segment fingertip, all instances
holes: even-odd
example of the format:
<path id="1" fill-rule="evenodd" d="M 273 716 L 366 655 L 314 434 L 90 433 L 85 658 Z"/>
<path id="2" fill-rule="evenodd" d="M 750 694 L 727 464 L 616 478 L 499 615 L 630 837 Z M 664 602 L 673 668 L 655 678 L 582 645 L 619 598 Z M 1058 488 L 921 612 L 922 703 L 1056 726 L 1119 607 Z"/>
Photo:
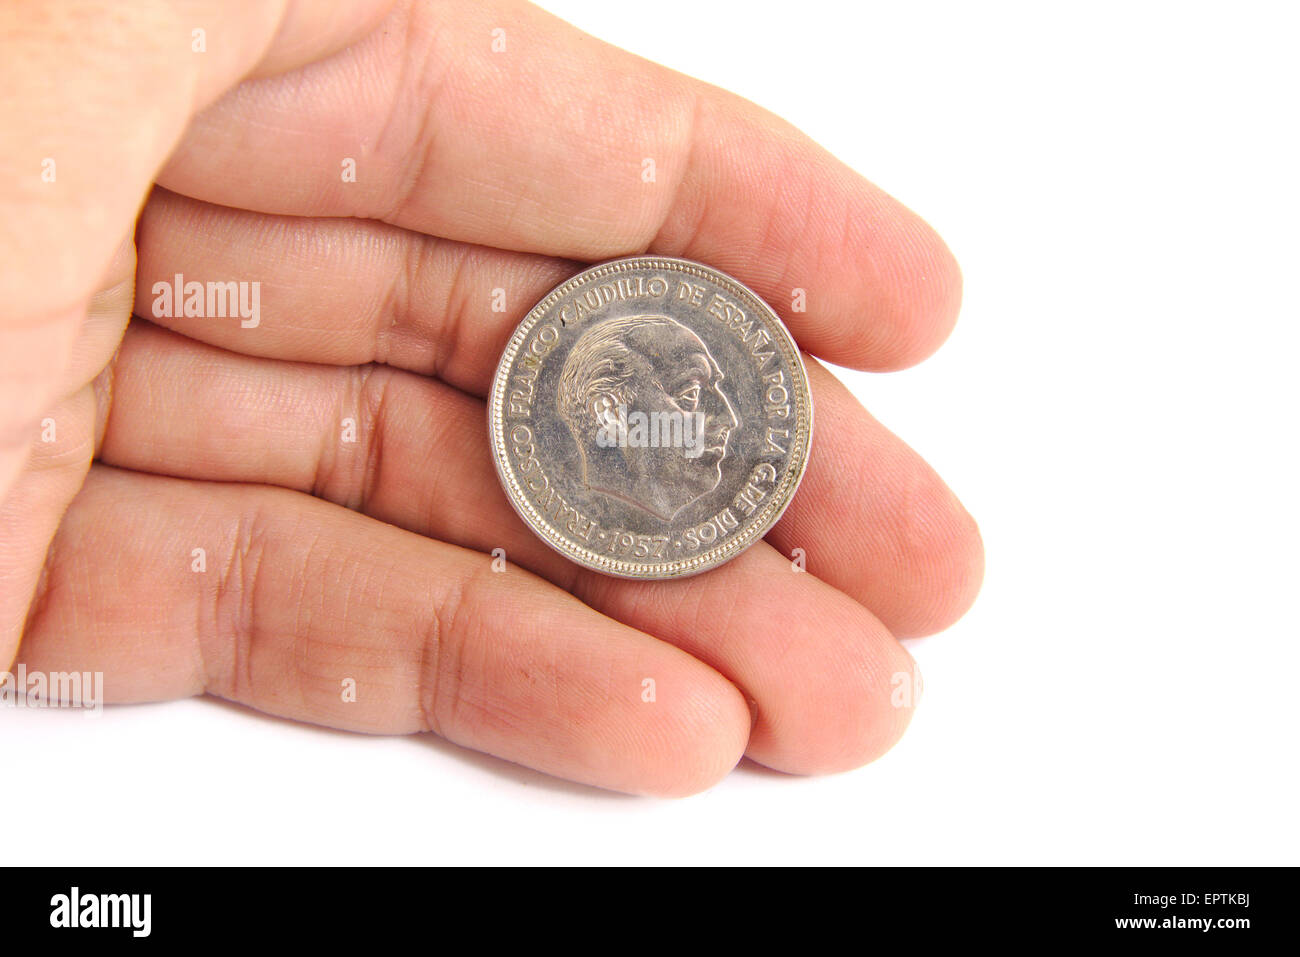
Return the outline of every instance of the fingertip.
<path id="1" fill-rule="evenodd" d="M 799 493 L 777 526 L 769 534 L 769 541 L 784 551 L 797 547 L 805 549 L 811 571 L 870 610 L 896 637 L 915 637 L 935 633 L 953 624 L 970 608 L 980 588 L 984 570 L 984 550 L 980 530 L 973 517 L 935 471 L 917 453 L 867 413 L 840 380 L 811 356 L 804 359 L 815 398 L 818 440 Z"/>
<path id="2" fill-rule="evenodd" d="M 637 762 L 640 780 L 625 789 L 642 795 L 664 798 L 686 797 L 711 789 L 730 773 L 743 757 L 749 740 L 751 713 L 745 698 L 733 684 L 707 666 L 692 660 L 686 674 L 680 676 L 678 688 L 657 688 L 654 702 L 646 702 L 646 707 L 660 707 L 660 713 L 651 716 L 658 728 L 651 735 L 644 761 Z"/>
<path id="3" fill-rule="evenodd" d="M 918 364 L 939 349 L 954 329 L 962 302 L 963 275 L 955 257 L 943 239 L 925 220 L 892 198 L 880 196 L 887 209 L 866 214 L 846 242 L 844 270 L 857 276 L 849 288 L 858 287 L 846 304 L 854 313 L 840 323 L 827 326 L 834 337 L 825 357 L 850 367 L 879 372 L 902 370 Z"/>
<path id="4" fill-rule="evenodd" d="M 921 586 L 911 602 L 892 607 L 881 617 L 895 635 L 902 638 L 920 637 L 940 632 L 956 623 L 972 606 L 982 585 L 985 567 L 983 539 L 978 524 L 950 489 L 934 473 L 919 473 L 916 486 L 901 504 L 899 539 L 903 566 L 909 568 Z"/>
<path id="5" fill-rule="evenodd" d="M 916 365 L 936 352 L 947 340 L 955 327 L 961 307 L 963 291 L 963 276 L 957 260 L 943 239 L 924 221 L 916 217 L 913 242 L 902 248 L 893 309 L 896 331 L 896 349 L 885 351 L 877 367 L 881 371 L 893 371 Z"/>
<path id="6" fill-rule="evenodd" d="M 828 685 L 824 693 L 799 710 L 785 713 L 777 724 L 761 713 L 749 754 L 758 762 L 785 773 L 811 776 L 838 773 L 858 768 L 877 760 L 899 742 L 910 723 L 920 682 L 912 657 L 874 620 L 861 640 L 873 650 L 854 661 L 848 661 Z"/>

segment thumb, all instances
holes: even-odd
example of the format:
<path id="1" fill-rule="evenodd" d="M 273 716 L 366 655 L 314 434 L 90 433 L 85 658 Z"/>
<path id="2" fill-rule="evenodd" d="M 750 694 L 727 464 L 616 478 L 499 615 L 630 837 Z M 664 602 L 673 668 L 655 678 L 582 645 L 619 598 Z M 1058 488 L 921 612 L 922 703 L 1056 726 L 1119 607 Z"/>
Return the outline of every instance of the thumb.
<path id="1" fill-rule="evenodd" d="M 10 0 L 0 6 L 0 227 L 0 477 L 0 495 L 11 486 L 27 457 L 33 429 L 43 411 L 83 384 L 63 381 L 72 349 L 101 278 L 108 273 L 123 236 L 129 234 L 153 178 L 181 136 L 191 116 L 247 76 L 289 70 L 346 46 L 375 26 L 391 0 L 277 0 L 119 3 L 112 0 Z M 96 370 L 107 361 L 117 341 L 112 339 Z"/>
<path id="2" fill-rule="evenodd" d="M 110 360 L 131 313 L 134 282 L 134 223 L 153 179 L 195 113 L 245 77 L 292 69 L 349 44 L 375 26 L 390 0 L 268 0 L 167 3 L 145 0 L 8 0 L 0 5 L 0 326 L 0 668 L 12 662 L 52 537 L 89 467 L 112 376 L 98 376 Z"/>

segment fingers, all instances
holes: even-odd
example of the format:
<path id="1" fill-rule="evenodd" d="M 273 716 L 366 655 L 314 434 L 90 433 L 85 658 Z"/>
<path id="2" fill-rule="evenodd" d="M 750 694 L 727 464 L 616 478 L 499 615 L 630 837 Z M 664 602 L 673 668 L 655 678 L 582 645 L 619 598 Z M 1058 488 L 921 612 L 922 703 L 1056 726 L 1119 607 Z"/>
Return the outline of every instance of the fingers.
<path id="1" fill-rule="evenodd" d="M 603 612 L 687 650 L 719 670 L 757 703 L 758 715 L 748 753 L 755 759 L 787 771 L 827 771 L 856 766 L 880 754 L 900 735 L 911 713 L 891 702 L 892 681 L 912 668 L 905 651 L 863 606 L 811 575 L 796 573 L 790 562 L 762 543 L 721 569 L 681 582 L 634 583 L 585 572 L 554 553 L 524 527 L 507 503 L 492 470 L 481 401 L 435 381 L 381 367 L 337 368 L 238 357 L 137 322 L 125 339 L 115 370 L 116 396 L 101 453 L 105 461 L 132 468 L 226 481 L 273 482 L 326 497 L 402 527 L 484 552 L 504 548 L 506 559 L 543 575 Z M 189 427 L 203 413 L 203 429 Z"/>
<path id="2" fill-rule="evenodd" d="M 238 351 L 283 358 L 352 363 L 376 360 L 438 376 L 466 391 L 484 395 L 503 342 L 533 301 L 576 267 L 564 262 L 424 237 L 381 224 L 238 213 L 159 191 L 149 203 L 140 231 L 141 255 L 137 301 L 147 304 L 156 281 L 169 286 L 175 273 L 221 277 L 236 275 L 263 276 L 262 317 L 255 329 L 223 319 L 158 319 L 170 327 Z M 808 478 L 770 540 L 784 551 L 802 547 L 813 571 L 866 605 L 901 637 L 932 633 L 950 625 L 970 606 L 982 578 L 982 547 L 974 522 L 934 472 L 913 452 L 870 417 L 833 376 L 813 368 L 818 427 Z M 489 310 L 494 288 L 505 298 L 505 313 Z"/>
<path id="3" fill-rule="evenodd" d="M 35 422 L 54 404 L 89 381 L 96 368 L 69 389 L 62 388 L 74 346 L 103 274 L 111 269 L 150 182 L 192 114 L 252 70 L 264 56 L 269 68 L 288 68 L 350 40 L 372 25 L 382 9 L 380 2 L 301 4 L 286 18 L 284 4 L 230 4 L 216 0 L 183 5 L 153 3 L 119 4 L 81 0 L 59 4 L 7 3 L 0 6 L 0 90 L 0 220 L 8 225 L 0 233 L 0 420 L 0 495 L 18 475 Z"/>
<path id="4" fill-rule="evenodd" d="M 560 776 L 617 790 L 659 794 L 687 794 L 713 784 L 739 760 L 749 728 L 747 706 L 731 684 L 687 654 L 605 617 L 520 569 L 492 573 L 489 557 L 432 542 L 307 496 L 274 488 L 197 483 L 95 467 L 57 535 L 19 658 L 31 671 L 102 671 L 109 701 L 153 701 L 206 691 L 284 717 L 358 731 L 384 733 L 436 732 L 449 740 Z M 645 701 L 646 678 L 653 680 L 654 701 Z"/>
<path id="5" fill-rule="evenodd" d="M 881 756 L 900 739 L 911 719 L 915 700 L 897 695 L 899 687 L 919 688 L 918 672 L 910 655 L 872 614 L 847 596 L 810 574 L 795 572 L 791 562 L 761 541 L 731 561 L 707 574 L 663 582 L 627 582 L 586 571 L 571 575 L 571 591 L 594 608 L 673 643 L 728 676 L 755 704 L 755 718 L 746 755 L 765 765 L 788 773 L 819 774 L 854 769 Z"/>
<path id="6" fill-rule="evenodd" d="M 0 209 L 23 228 L 0 232 L 0 296 L 13 318 L 42 317 L 88 298 L 154 176 L 192 115 L 265 61 L 269 69 L 288 69 L 337 48 L 371 29 L 387 3 L 302 2 L 286 16 L 287 2 L 232 4 L 217 0 L 189 4 L 73 2 L 50 5 L 11 3 L 0 6 L 0 33 L 6 52 L 0 63 L 0 144 Z"/>
<path id="7" fill-rule="evenodd" d="M 180 318 L 156 320 L 188 335 L 238 351 L 281 358 L 355 364 L 379 361 L 438 377 L 470 393 L 485 395 L 501 346 L 530 304 L 577 267 L 567 262 L 425 237 L 379 223 L 264 216 L 212 206 L 159 190 L 150 201 L 141 223 L 137 300 L 146 314 L 155 283 L 172 286 L 175 273 L 204 276 L 262 275 L 262 315 L 254 329 L 232 320 Z M 768 539 L 787 553 L 803 547 L 811 571 L 868 606 L 900 637 L 934 633 L 953 623 L 971 605 L 982 578 L 982 546 L 973 520 L 924 461 L 874 420 L 834 377 L 809 360 L 817 411 L 816 441 L 804 486 Z M 501 314 L 489 310 L 495 289 L 505 301 Z M 275 471 L 248 480 L 280 481 Z"/>
<path id="8" fill-rule="evenodd" d="M 485 396 L 505 341 L 524 314 L 553 287 L 581 268 L 577 263 L 429 237 L 375 221 L 268 216 L 214 206 L 157 188 L 145 208 L 137 233 L 140 255 L 136 284 L 136 313 L 191 337 L 245 354 L 340 365 L 359 365 L 374 361 L 437 377 L 467 391 Z M 164 292 L 172 296 L 176 276 L 220 282 L 238 277 L 260 284 L 258 317 L 191 318 L 153 305 Z"/>
<path id="9" fill-rule="evenodd" d="M 247 83 L 197 118 L 159 180 L 170 189 L 218 204 L 275 213 L 374 218 L 454 240 L 590 261 L 644 250 L 699 259 L 733 274 L 775 305 L 805 349 L 841 364 L 877 369 L 905 367 L 934 351 L 951 330 L 960 301 L 960 275 L 945 245 L 917 216 L 780 120 L 744 100 L 600 43 L 536 8 L 507 0 L 438 4 L 406 0 L 376 32 L 337 56 L 288 76 Z"/>
<path id="10" fill-rule="evenodd" d="M 4 382 L 5 391 L 25 388 L 37 395 L 47 386 L 63 397 L 52 406 L 27 406 L 36 421 L 24 422 L 24 414 L 9 407 L 18 417 L 7 424 L 10 430 L 0 445 L 0 666 L 7 666 L 16 652 L 30 601 L 52 536 L 89 467 L 108 407 L 107 393 L 112 383 L 100 373 L 118 344 L 130 314 L 135 249 L 128 238 L 119 248 L 101 289 L 89 300 L 83 320 L 68 323 L 76 331 L 57 370 L 40 369 L 51 357 L 37 348 L 5 357 L 19 367 L 24 363 L 37 366 L 36 377 L 19 376 Z"/>
<path id="11" fill-rule="evenodd" d="M 816 419 L 813 451 L 800 489 L 783 516 L 766 538 L 787 556 L 801 548 L 809 571 L 867 605 L 899 638 L 929 635 L 950 626 L 970 608 L 983 581 L 984 559 L 982 540 L 975 521 L 939 477 L 921 457 L 871 417 L 840 381 L 812 358 L 804 357 L 815 397 Z"/>

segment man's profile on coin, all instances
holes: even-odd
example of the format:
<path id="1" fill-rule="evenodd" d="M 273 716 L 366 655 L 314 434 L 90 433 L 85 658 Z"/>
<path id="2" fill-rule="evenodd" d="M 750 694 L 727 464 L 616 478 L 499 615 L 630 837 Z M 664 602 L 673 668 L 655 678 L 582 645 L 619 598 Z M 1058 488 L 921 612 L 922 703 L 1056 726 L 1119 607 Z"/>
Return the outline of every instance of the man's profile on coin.
<path id="1" fill-rule="evenodd" d="M 557 400 L 560 414 L 578 446 L 582 480 L 588 488 L 630 503 L 666 522 L 683 508 L 719 486 L 730 431 L 739 424 L 733 406 L 719 387 L 724 376 L 702 339 L 685 326 L 665 316 L 645 315 L 611 318 L 593 325 L 574 344 L 561 371 Z"/>

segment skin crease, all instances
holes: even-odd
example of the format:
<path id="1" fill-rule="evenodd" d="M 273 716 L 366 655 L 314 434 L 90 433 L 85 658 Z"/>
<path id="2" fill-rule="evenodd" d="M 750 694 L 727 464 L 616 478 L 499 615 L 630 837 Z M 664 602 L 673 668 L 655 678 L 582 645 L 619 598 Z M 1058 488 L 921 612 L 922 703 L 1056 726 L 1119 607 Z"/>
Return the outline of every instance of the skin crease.
<path id="1" fill-rule="evenodd" d="M 32 670 L 103 670 L 109 701 L 152 701 L 208 693 L 289 718 L 370 733 L 430 732 L 551 774 L 626 792 L 682 796 L 714 785 L 743 755 L 791 774 L 841 771 L 871 761 L 897 742 L 912 713 L 890 697 L 913 663 L 897 639 L 947 627 L 974 601 L 984 564 L 976 525 L 924 461 L 875 421 L 812 356 L 867 370 L 900 368 L 928 356 L 950 332 L 960 300 L 960 275 L 947 249 L 920 219 L 781 121 L 743 100 L 599 43 L 536 8 L 514 2 L 352 2 L 141 4 L 21 2 L 1 6 L 0 212 L 24 228 L 0 233 L 0 598 L 0 664 Z M 625 582 L 582 570 L 552 553 L 515 518 L 491 470 L 482 400 L 505 339 L 530 305 L 584 262 L 646 251 L 701 260 L 734 275 L 774 304 L 807 354 L 818 425 L 805 484 L 767 540 L 706 576 L 670 582 Z M 260 324 L 151 317 L 152 286 L 175 275 L 262 282 Z M 658 184 L 647 190 L 638 173 L 642 156 L 657 157 Z M 809 289 L 807 313 L 783 311 L 793 286 Z M 504 314 L 486 308 L 491 288 L 508 290 Z M 206 24 L 206 53 L 192 51 L 193 24 Z M 358 160 L 356 183 L 339 177 L 342 157 Z M 356 421 L 357 442 L 339 442 L 342 419 Z M 357 702 L 340 699 L 342 678 L 358 682 Z M 794 573 L 788 555 L 804 549 L 808 573 Z M 492 29 L 506 30 L 507 50 L 491 52 Z M 506 549 L 506 570 L 492 571 L 491 549 Z M 88 54 L 77 37 L 104 37 Z"/>

